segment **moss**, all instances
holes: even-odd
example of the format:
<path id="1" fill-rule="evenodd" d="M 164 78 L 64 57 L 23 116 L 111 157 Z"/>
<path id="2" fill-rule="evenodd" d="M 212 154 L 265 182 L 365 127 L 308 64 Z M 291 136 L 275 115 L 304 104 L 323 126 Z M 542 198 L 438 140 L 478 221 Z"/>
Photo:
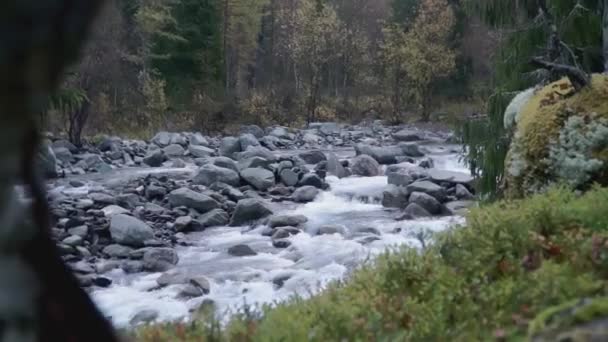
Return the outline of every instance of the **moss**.
<path id="1" fill-rule="evenodd" d="M 550 84 L 538 90 L 524 106 L 520 113 L 517 128 L 511 146 L 511 159 L 507 160 L 505 176 L 508 184 L 521 187 L 507 193 L 521 195 L 542 191 L 549 184 L 559 179 L 552 172 L 555 168 L 551 165 L 550 154 L 550 147 L 554 142 L 559 140 L 560 133 L 569 117 L 576 116 L 581 117 L 588 121 L 594 115 L 594 120 L 608 117 L 608 75 L 593 74 L 590 86 L 574 94 L 570 81 L 565 78 Z M 516 165 L 526 165 L 525 170 L 515 174 L 509 172 Z M 520 159 L 513 159 L 514 156 Z"/>

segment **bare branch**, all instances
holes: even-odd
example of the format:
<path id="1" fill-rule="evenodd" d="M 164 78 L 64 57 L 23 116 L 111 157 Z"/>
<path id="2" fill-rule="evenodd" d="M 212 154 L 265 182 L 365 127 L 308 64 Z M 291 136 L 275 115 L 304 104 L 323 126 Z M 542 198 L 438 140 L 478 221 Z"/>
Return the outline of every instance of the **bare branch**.
<path id="1" fill-rule="evenodd" d="M 578 68 L 569 65 L 550 62 L 546 61 L 539 57 L 532 58 L 531 64 L 537 66 L 541 67 L 554 72 L 567 76 L 570 80 L 575 90 L 578 91 L 587 86 L 590 82 L 589 76 L 585 72 Z"/>

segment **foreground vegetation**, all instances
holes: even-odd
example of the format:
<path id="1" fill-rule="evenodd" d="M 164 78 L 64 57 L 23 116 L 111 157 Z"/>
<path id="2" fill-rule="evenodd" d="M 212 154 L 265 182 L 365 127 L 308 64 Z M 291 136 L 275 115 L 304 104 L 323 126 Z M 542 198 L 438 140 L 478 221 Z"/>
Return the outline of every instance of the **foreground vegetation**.
<path id="1" fill-rule="evenodd" d="M 199 341 L 204 340 L 251 341 L 317 341 L 360 340 L 391 341 L 400 340 L 431 341 L 522 340 L 540 333 L 548 340 L 553 340 L 554 334 L 574 325 L 601 317 L 608 317 L 608 307 L 605 303 L 608 256 L 608 189 L 596 188 L 581 196 L 562 188 L 522 200 L 501 202 L 473 210 L 468 217 L 468 225 L 437 236 L 434 244 L 423 251 L 408 249 L 384 256 L 355 273 L 346 284 L 335 284 L 321 294 L 308 300 L 296 300 L 268 309 L 260 316 L 249 314 L 236 317 L 224 330 L 202 319 L 192 323 L 147 326 L 133 334 L 137 341 Z M 582 298 L 594 299 L 580 309 L 576 307 Z"/>

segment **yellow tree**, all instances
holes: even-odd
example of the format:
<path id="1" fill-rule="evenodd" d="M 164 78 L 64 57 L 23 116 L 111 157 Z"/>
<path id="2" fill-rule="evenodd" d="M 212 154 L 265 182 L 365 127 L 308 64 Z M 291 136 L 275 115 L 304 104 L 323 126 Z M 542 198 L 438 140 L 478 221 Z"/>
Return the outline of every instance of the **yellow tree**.
<path id="1" fill-rule="evenodd" d="M 450 46 L 450 39 L 455 21 L 455 17 L 452 9 L 447 0 L 422 0 L 415 20 L 410 30 L 405 34 L 404 43 L 400 48 L 399 55 L 403 56 L 404 68 L 406 74 L 411 95 L 420 109 L 423 121 L 429 121 L 431 106 L 431 93 L 433 82 L 440 78 L 448 76 L 455 70 L 455 52 Z"/>

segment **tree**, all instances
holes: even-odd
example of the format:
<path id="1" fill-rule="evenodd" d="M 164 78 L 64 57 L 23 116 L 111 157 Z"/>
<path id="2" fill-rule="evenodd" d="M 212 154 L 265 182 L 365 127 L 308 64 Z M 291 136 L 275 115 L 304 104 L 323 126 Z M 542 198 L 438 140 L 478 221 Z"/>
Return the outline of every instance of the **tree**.
<path id="1" fill-rule="evenodd" d="M 322 72 L 330 63 L 340 57 L 338 48 L 341 35 L 339 22 L 335 10 L 331 7 L 316 0 L 303 0 L 296 13 L 294 34 L 290 46 L 291 55 L 297 68 L 297 78 L 306 77 L 307 94 L 306 107 L 308 124 L 315 120 L 315 115 L 319 100 Z"/>

